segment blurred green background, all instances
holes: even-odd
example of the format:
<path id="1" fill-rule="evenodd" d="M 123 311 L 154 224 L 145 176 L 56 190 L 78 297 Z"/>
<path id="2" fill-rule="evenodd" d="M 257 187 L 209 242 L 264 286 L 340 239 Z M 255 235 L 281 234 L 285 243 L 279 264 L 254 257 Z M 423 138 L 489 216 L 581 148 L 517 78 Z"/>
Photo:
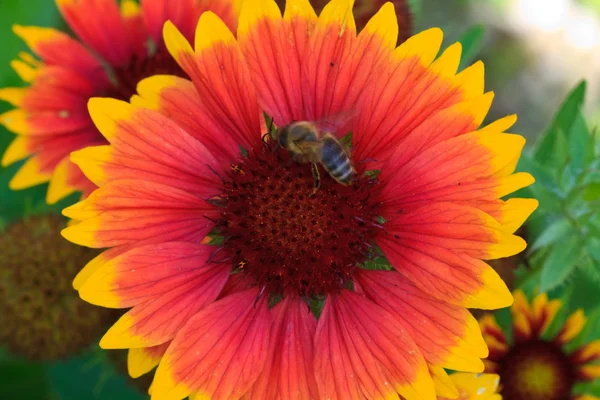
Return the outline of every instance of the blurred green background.
<path id="1" fill-rule="evenodd" d="M 486 89 L 495 91 L 496 95 L 489 120 L 517 112 L 519 119 L 512 131 L 527 136 L 530 148 L 545 133 L 551 136 L 551 121 L 569 92 L 583 79 L 587 81 L 585 94 L 576 91 L 573 103 L 582 113 L 584 134 L 589 136 L 600 122 L 600 0 L 411 0 L 415 21 L 415 32 L 434 26 L 440 26 L 445 32 L 445 46 L 460 39 L 465 49 L 465 63 L 482 58 L 486 67 Z M 66 361 L 38 363 L 27 361 L 0 349 L 0 399 L 134 399 L 147 397 L 137 390 L 104 351 L 94 347 Z M 561 297 L 566 304 L 559 318 L 582 306 L 588 316 L 588 327 L 578 341 L 582 343 L 600 337 L 599 279 L 600 275 L 598 252 L 590 247 L 590 265 L 582 268 L 578 257 L 576 261 L 555 260 L 557 256 L 540 251 L 534 254 L 539 260 L 539 267 L 518 267 L 516 283 L 530 294 L 539 283 L 545 266 L 558 264 L 561 268 L 570 263 L 568 274 L 560 279 L 549 278 L 550 297 Z M 52 0 L 0 0 L 0 35 L 2 46 L 0 54 L 0 87 L 22 85 L 8 63 L 26 46 L 11 32 L 11 24 L 51 26 L 66 29 Z M 559 221 L 568 210 L 561 203 L 552 209 L 553 198 L 568 197 L 574 186 L 567 184 L 567 189 L 556 183 L 561 179 L 562 170 L 554 171 L 554 158 L 540 152 L 537 159 L 519 167 L 534 172 L 539 183 L 546 176 L 546 182 L 528 194 L 537 196 L 550 193 L 548 202 L 542 204 L 531 225 L 535 239 Z M 0 229 L 23 216 L 48 213 L 59 213 L 62 207 L 73 202 L 73 197 L 51 207 L 43 202 L 47 184 L 15 193 L 8 189 L 8 182 L 22 163 L 18 163 L 7 168 L 0 168 Z M 600 231 L 584 231 L 581 246 L 589 245 L 589 238 L 594 235 L 592 243 L 600 244 Z M 0 155 L 14 136 L 0 126 Z M 600 383 L 591 383 L 585 388 L 600 397 Z M 557 243 L 563 237 L 557 234 L 546 239 L 546 244 Z M 568 115 L 568 126 L 571 127 L 579 114 Z M 502 321 L 509 321 L 509 310 L 500 312 Z M 0 102 L 0 113 L 11 108 Z M 598 199 L 598 185 L 591 199 Z"/>

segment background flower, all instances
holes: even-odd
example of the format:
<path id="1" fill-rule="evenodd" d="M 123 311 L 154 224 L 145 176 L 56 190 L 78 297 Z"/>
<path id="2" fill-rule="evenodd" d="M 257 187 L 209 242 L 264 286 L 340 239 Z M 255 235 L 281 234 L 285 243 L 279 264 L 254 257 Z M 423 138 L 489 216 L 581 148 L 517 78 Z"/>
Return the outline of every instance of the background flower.
<path id="1" fill-rule="evenodd" d="M 203 11 L 212 10 L 222 17 L 230 27 L 235 28 L 236 12 L 232 2 L 224 0 L 181 0 L 177 1 L 155 0 L 142 1 L 141 6 L 131 0 L 122 1 L 120 5 L 114 0 L 57 0 L 57 5 L 70 28 L 77 36 L 78 40 L 57 29 L 28 26 L 14 25 L 13 31 L 24 40 L 36 57 L 24 52 L 11 64 L 20 77 L 31 86 L 23 88 L 17 87 L 0 89 L 0 97 L 17 108 L 0 115 L 0 122 L 17 135 L 2 157 L 2 166 L 30 157 L 15 175 L 10 184 L 11 189 L 22 189 L 49 181 L 47 201 L 53 203 L 76 191 L 81 191 L 85 197 L 94 189 L 94 185 L 82 175 L 79 169 L 69 161 L 68 153 L 87 146 L 107 143 L 94 126 L 87 112 L 87 100 L 94 96 L 107 96 L 128 100 L 140 79 L 159 73 L 184 75 L 165 50 L 161 35 L 163 23 L 171 19 L 191 40 L 197 20 Z"/>
<path id="2" fill-rule="evenodd" d="M 521 290 L 514 293 L 515 303 L 511 308 L 513 341 L 508 341 L 505 334 L 497 323 L 493 315 L 489 314 L 483 317 L 480 322 L 484 338 L 490 349 L 489 359 L 485 361 L 486 371 L 499 374 L 501 381 L 501 393 L 505 399 L 523 400 L 582 399 L 595 399 L 590 395 L 577 394 L 574 388 L 577 381 L 592 381 L 600 376 L 600 367 L 594 363 L 600 359 L 600 344 L 599 340 L 574 348 L 568 346 L 581 332 L 585 325 L 586 319 L 582 310 L 578 310 L 569 316 L 553 335 L 548 332 L 562 304 L 560 300 L 549 300 L 545 293 L 536 296 L 531 305 Z"/>

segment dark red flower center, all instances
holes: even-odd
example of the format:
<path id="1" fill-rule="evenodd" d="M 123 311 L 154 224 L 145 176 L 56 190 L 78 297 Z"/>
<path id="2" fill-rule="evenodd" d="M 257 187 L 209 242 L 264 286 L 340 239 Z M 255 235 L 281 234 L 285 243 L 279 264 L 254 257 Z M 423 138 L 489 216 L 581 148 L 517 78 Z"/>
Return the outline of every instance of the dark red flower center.
<path id="1" fill-rule="evenodd" d="M 136 88 L 138 83 L 145 78 L 155 75 L 167 74 L 187 78 L 188 77 L 175 60 L 165 49 L 147 57 L 143 57 L 134 56 L 127 66 L 113 69 L 114 85 L 109 87 L 102 96 L 115 98 L 127 101 L 131 98 L 131 96 L 137 93 Z"/>
<path id="2" fill-rule="evenodd" d="M 336 291 L 348 283 L 354 269 L 369 257 L 374 230 L 378 229 L 373 223 L 376 215 L 369 201 L 369 192 L 373 182 L 366 178 L 357 179 L 351 186 L 345 186 L 335 181 L 321 168 L 321 187 L 315 192 L 310 164 L 301 164 L 291 160 L 286 151 L 270 143 L 252 153 L 238 165 L 233 165 L 225 183 L 222 234 L 225 238 L 224 247 L 225 259 L 250 277 L 260 287 L 272 294 L 297 293 L 304 296 L 313 296 Z"/>
<path id="3" fill-rule="evenodd" d="M 536 339 L 514 346 L 501 363 L 499 371 L 501 387 L 501 393 L 505 399 L 514 400 L 565 400 L 569 398 L 576 378 L 575 370 L 569 358 L 558 345 Z"/>

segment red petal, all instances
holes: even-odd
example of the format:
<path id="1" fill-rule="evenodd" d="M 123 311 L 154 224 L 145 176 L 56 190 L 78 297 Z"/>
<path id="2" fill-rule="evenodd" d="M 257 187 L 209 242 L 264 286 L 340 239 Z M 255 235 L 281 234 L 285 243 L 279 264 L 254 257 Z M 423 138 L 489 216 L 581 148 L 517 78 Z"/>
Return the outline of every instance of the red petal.
<path id="1" fill-rule="evenodd" d="M 519 237 L 503 232 L 500 225 L 491 217 L 476 209 L 447 203 L 434 203 L 399 215 L 384 225 L 387 232 L 378 236 L 377 241 L 394 267 L 424 291 L 441 300 L 464 307 L 489 308 L 505 307 L 512 303 L 512 296 L 505 285 L 492 268 L 478 259 L 490 259 L 504 257 L 523 251 L 525 242 Z"/>
<path id="2" fill-rule="evenodd" d="M 158 75 L 142 80 L 137 87 L 139 95 L 132 98 L 132 104 L 154 109 L 173 120 L 187 132 L 198 140 L 228 169 L 231 163 L 238 159 L 240 155 L 239 143 L 234 136 L 224 134 L 220 127 L 214 124 L 214 117 L 207 110 L 198 91 L 191 81 L 173 76 Z"/>
<path id="3" fill-rule="evenodd" d="M 224 23 L 214 13 L 208 12 L 201 16 L 196 30 L 195 53 L 192 53 L 190 46 L 172 24 L 166 23 L 164 35 L 166 44 L 170 52 L 190 77 L 201 96 L 201 113 L 209 117 L 213 126 L 210 132 L 216 132 L 218 136 L 229 135 L 247 150 L 260 145 L 260 113 L 253 85 L 249 84 L 250 76 L 244 57 L 234 36 Z"/>
<path id="4" fill-rule="evenodd" d="M 119 246 L 144 242 L 158 243 L 168 241 L 201 241 L 214 225 L 213 221 L 218 217 L 218 211 L 208 203 L 182 190 L 156 183 L 140 180 L 116 180 L 104 185 L 93 193 L 85 200 L 64 210 L 64 214 L 80 222 L 65 229 L 62 233 L 69 240 L 81 245 L 98 248 Z"/>
<path id="5" fill-rule="evenodd" d="M 251 399 L 309 400 L 319 398 L 313 368 L 313 339 L 316 328 L 316 320 L 303 300 L 293 296 L 288 296 L 272 309 L 273 323 L 271 330 L 270 349 L 265 368 L 252 390 L 245 395 L 244 399 L 253 400 Z"/>
<path id="6" fill-rule="evenodd" d="M 214 278 L 222 278 L 222 270 L 226 270 L 225 279 L 228 275 L 228 270 L 221 265 L 207 263 L 215 251 L 216 247 L 185 242 L 168 242 L 137 247 L 126 252 L 101 264 L 93 275 L 87 279 L 84 285 L 78 289 L 82 298 L 91 303 L 106 307 L 125 308 L 144 304 L 170 291 L 177 291 L 188 282 L 202 278 L 207 281 Z"/>
<path id="7" fill-rule="evenodd" d="M 175 122 L 157 112 L 132 106 L 127 103 L 110 99 L 91 99 L 90 104 L 90 112 L 101 132 L 111 140 L 113 146 L 84 149 L 71 157 L 90 179 L 99 184 L 113 180 L 127 178 L 147 180 L 172 186 L 204 198 L 217 194 L 221 181 L 214 171 L 219 169 L 219 164 L 201 143 L 179 127 Z"/>
<path id="8" fill-rule="evenodd" d="M 366 298 L 353 292 L 344 290 L 339 294 L 328 298 L 319 321 L 315 337 L 315 372 L 321 398 L 344 400 L 370 398 L 398 398 L 396 392 L 408 400 L 426 400 L 435 399 L 434 387 L 426 364 L 420 351 L 401 323 L 390 314 Z"/>
<path id="9" fill-rule="evenodd" d="M 392 271 L 360 271 L 356 278 L 361 288 L 369 298 L 396 318 L 404 326 L 419 348 L 428 363 L 452 369 L 473 372 L 480 372 L 484 369 L 480 358 L 488 355 L 487 349 L 480 332 L 477 322 L 465 308 L 454 306 L 435 299 L 418 288 L 400 274 Z"/>
<path id="10" fill-rule="evenodd" d="M 70 71 L 76 72 L 82 76 L 99 81 L 98 83 L 104 84 L 108 82 L 107 77 L 101 64 L 79 41 L 73 39 L 66 34 L 56 29 L 36 27 L 35 26 L 27 27 L 15 25 L 13 29 L 17 35 L 21 37 L 34 52 L 49 66 L 58 66 Z"/>
<path id="11" fill-rule="evenodd" d="M 194 316 L 176 336 L 160 364 L 152 388 L 152 399 L 181 399 L 193 392 L 214 400 L 232 400 L 241 398 L 252 386 L 263 370 L 267 357 L 271 322 L 265 296 L 255 304 L 259 291 L 255 288 L 229 296 L 212 304 Z"/>
<path id="12" fill-rule="evenodd" d="M 122 40 L 127 36 L 126 28 L 116 1 L 112 0 L 89 0 L 85 1 L 69 0 L 59 0 L 57 4 L 63 16 L 73 31 L 87 44 L 97 52 L 112 65 L 121 66 L 128 62 L 132 54 L 127 40 Z"/>
<path id="13" fill-rule="evenodd" d="M 229 270 L 222 265 L 206 263 L 214 248 L 182 243 L 170 243 L 159 247 L 154 246 L 135 249 L 112 260 L 104 266 L 100 267 L 96 273 L 86 281 L 80 292 L 82 298 L 101 305 L 119 302 L 119 306 L 135 305 L 105 334 L 100 343 L 103 348 L 122 348 L 155 346 L 170 341 L 188 321 L 195 314 L 213 302 L 221 291 L 229 275 Z M 154 256 L 157 262 L 150 260 Z"/>

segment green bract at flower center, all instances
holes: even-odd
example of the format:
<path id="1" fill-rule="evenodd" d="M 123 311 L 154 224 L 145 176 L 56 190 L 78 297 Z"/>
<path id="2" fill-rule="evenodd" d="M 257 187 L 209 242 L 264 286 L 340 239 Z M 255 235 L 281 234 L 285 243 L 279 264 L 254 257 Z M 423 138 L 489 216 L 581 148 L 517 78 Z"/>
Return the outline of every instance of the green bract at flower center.
<path id="1" fill-rule="evenodd" d="M 297 293 L 302 296 L 314 296 L 335 292 L 348 283 L 354 269 L 370 256 L 372 242 L 377 228 L 375 222 L 375 208 L 369 200 L 369 194 L 373 182 L 367 178 L 356 179 L 351 185 L 345 186 L 337 182 L 321 169 L 321 187 L 315 191 L 314 180 L 310 164 L 301 164 L 292 160 L 286 151 L 269 142 L 262 148 L 248 155 L 241 164 L 233 166 L 225 181 L 222 201 L 223 205 L 221 235 L 225 237 L 222 252 L 214 259 L 230 263 L 271 294 Z"/>
<path id="2" fill-rule="evenodd" d="M 66 222 L 60 216 L 44 216 L 31 218 L 17 222 L 7 227 L 0 237 L 0 344 L 6 344 L 12 352 L 33 359 L 54 360 L 75 354 L 95 342 L 116 318 L 114 311 L 93 306 L 82 301 L 72 286 L 72 281 L 80 268 L 96 255 L 97 251 L 72 244 L 61 237 L 60 232 Z"/>
<path id="3" fill-rule="evenodd" d="M 501 385 L 501 393 L 504 398 L 514 400 L 562 400 L 570 398 L 571 390 L 575 381 L 575 370 L 568 357 L 559 346 L 538 339 L 534 339 L 517 345 L 510 350 L 500 366 L 499 372 Z"/>

